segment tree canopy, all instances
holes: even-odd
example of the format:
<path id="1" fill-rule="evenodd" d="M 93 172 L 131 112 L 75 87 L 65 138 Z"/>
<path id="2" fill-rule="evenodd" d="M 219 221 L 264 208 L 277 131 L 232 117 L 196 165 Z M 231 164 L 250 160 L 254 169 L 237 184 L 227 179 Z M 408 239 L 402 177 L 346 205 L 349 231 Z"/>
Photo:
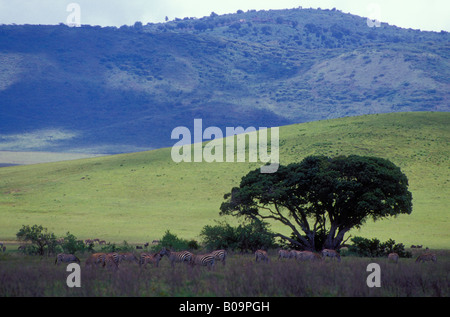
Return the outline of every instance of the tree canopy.
<path id="1" fill-rule="evenodd" d="M 276 173 L 268 174 L 260 173 L 259 169 L 250 172 L 242 178 L 240 186 L 234 188 L 223 197 L 226 201 L 222 203 L 220 214 L 225 215 L 243 216 L 250 219 L 273 220 L 281 222 L 292 230 L 291 238 L 279 233 L 275 234 L 304 250 L 319 250 L 323 248 L 338 249 L 343 242 L 344 236 L 351 228 L 360 228 L 369 218 L 375 221 L 400 214 L 410 214 L 412 210 L 412 196 L 408 189 L 408 179 L 395 164 L 384 158 L 351 155 L 332 158 L 324 156 L 309 156 L 299 163 L 293 163 L 286 166 L 281 165 Z"/>

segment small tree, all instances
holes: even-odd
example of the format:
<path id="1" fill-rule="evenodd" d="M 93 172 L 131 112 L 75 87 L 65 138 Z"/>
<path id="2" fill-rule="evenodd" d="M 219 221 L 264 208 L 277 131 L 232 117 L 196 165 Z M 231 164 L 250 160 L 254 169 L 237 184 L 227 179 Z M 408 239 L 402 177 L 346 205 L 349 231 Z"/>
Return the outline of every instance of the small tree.
<path id="1" fill-rule="evenodd" d="M 25 249 L 30 253 L 36 253 L 39 255 L 43 256 L 46 251 L 48 254 L 52 253 L 56 253 L 57 241 L 56 236 L 52 233 L 47 232 L 47 228 L 44 228 L 40 225 L 34 225 L 31 227 L 28 225 L 23 225 L 22 227 L 16 235 L 19 241 L 27 242 L 32 243 L 30 247 Z"/>
<path id="2" fill-rule="evenodd" d="M 156 249 L 160 249 L 160 248 L 164 247 L 177 251 L 191 249 L 189 250 L 197 249 L 198 247 L 198 243 L 194 240 L 188 240 L 180 238 L 179 239 L 177 235 L 171 233 L 168 229 L 162 238 L 161 238 L 159 243 Z"/>
<path id="3" fill-rule="evenodd" d="M 61 245 L 62 248 L 64 253 L 74 254 L 76 252 L 83 252 L 87 249 L 92 251 L 92 243 L 90 246 L 86 247 L 83 241 L 77 239 L 77 237 L 69 232 L 67 232 L 65 236 Z"/>
<path id="4" fill-rule="evenodd" d="M 227 223 L 220 223 L 215 226 L 208 225 L 203 228 L 200 234 L 207 249 L 226 249 L 237 250 L 241 252 L 255 251 L 258 249 L 268 249 L 275 246 L 274 234 L 268 229 L 268 224 L 256 219 L 248 223 L 233 227 Z"/>

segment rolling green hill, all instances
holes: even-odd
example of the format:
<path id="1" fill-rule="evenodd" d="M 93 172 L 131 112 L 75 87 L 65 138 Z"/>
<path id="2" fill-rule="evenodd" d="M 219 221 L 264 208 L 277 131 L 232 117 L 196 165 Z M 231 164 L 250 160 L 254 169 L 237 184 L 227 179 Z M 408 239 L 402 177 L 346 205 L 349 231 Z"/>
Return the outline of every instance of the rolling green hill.
<path id="1" fill-rule="evenodd" d="M 68 230 L 80 238 L 102 238 L 110 241 L 140 243 L 160 238 L 167 229 L 181 237 L 198 239 L 198 235 L 203 226 L 221 218 L 218 214 L 223 195 L 239 183 L 241 177 L 250 170 L 259 167 L 262 163 L 175 163 L 170 159 L 171 147 L 157 150 L 62 162 L 0 168 L 0 240 L 14 239 L 17 231 L 24 224 L 41 224 L 59 235 L 64 235 Z M 391 238 L 406 245 L 419 244 L 433 248 L 449 248 L 450 234 L 449 204 L 450 162 L 450 112 L 417 112 L 409 113 L 380 114 L 327 120 L 280 127 L 280 163 L 285 164 L 303 159 L 306 155 L 321 154 L 330 156 L 354 154 L 371 155 L 387 158 L 399 166 L 408 177 L 413 195 L 413 214 L 375 223 L 369 222 L 359 231 L 354 230 L 351 234 L 377 238 L 384 240 Z M 279 226 L 273 225 L 272 230 L 285 230 Z"/>

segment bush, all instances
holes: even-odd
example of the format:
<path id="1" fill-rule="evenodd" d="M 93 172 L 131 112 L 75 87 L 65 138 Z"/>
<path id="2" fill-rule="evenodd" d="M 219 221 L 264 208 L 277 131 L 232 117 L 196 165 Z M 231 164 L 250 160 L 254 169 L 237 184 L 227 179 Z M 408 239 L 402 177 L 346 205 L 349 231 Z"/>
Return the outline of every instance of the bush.
<path id="1" fill-rule="evenodd" d="M 163 247 L 176 251 L 185 250 L 190 249 L 190 250 L 199 248 L 198 247 L 198 243 L 197 242 L 193 240 L 189 241 L 184 239 L 179 238 L 174 234 L 170 233 L 170 232 L 168 229 L 161 239 L 159 244 L 158 245 L 158 249 L 162 248 Z"/>
<path id="2" fill-rule="evenodd" d="M 364 257 L 386 257 L 390 253 L 395 252 L 401 257 L 405 257 L 409 258 L 413 255 L 409 252 L 404 250 L 404 246 L 402 243 L 396 244 L 394 240 L 390 239 L 383 243 L 380 242 L 377 238 L 369 239 L 361 237 L 355 237 L 350 240 L 354 243 L 349 246 L 349 253 Z"/>
<path id="3" fill-rule="evenodd" d="M 235 251 L 246 252 L 251 251 L 253 252 L 258 249 L 268 249 L 275 246 L 275 241 L 272 233 L 268 228 L 268 224 L 257 220 L 255 220 L 247 224 L 241 225 L 237 227 L 231 227 L 228 223 L 222 222 L 215 226 L 208 225 L 203 228 L 200 234 L 207 249 L 229 249 Z"/>
<path id="4" fill-rule="evenodd" d="M 101 252 L 107 253 L 116 252 L 131 252 L 135 249 L 126 242 L 128 241 L 123 241 L 123 244 L 120 246 L 118 246 L 114 243 L 109 244 L 104 246 L 101 248 Z"/>
<path id="5" fill-rule="evenodd" d="M 23 225 L 16 235 L 19 241 L 30 243 L 32 244 L 30 245 L 23 246 L 22 251 L 28 254 L 35 254 L 43 256 L 45 252 L 48 255 L 57 253 L 57 249 L 58 245 L 56 237 L 53 233 L 47 232 L 47 228 L 45 228 L 40 225 L 34 225 L 30 227 L 29 225 Z"/>
<path id="6" fill-rule="evenodd" d="M 77 239 L 74 235 L 69 232 L 67 232 L 61 245 L 62 249 L 64 253 L 74 254 L 77 252 L 84 252 L 87 250 L 91 251 L 93 246 L 93 244 L 86 246 L 83 242 L 83 241 Z"/>

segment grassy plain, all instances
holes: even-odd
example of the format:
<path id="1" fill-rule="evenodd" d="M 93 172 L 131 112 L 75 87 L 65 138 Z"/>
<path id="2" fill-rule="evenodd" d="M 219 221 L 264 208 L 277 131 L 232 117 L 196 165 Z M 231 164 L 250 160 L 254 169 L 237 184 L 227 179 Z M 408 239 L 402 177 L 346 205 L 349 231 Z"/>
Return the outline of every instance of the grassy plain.
<path id="1" fill-rule="evenodd" d="M 69 161 L 22 166 L 5 167 L 0 169 L 0 241 L 14 240 L 16 233 L 22 225 L 40 224 L 62 237 L 68 230 L 80 238 L 98 238 L 117 242 L 142 243 L 160 238 L 167 229 L 183 238 L 197 239 L 201 229 L 206 225 L 222 218 L 218 214 L 223 195 L 239 184 L 241 177 L 251 170 L 260 167 L 262 163 L 174 163 L 171 158 L 171 147 L 157 150 Z M 450 249 L 449 189 L 450 179 L 450 113 L 416 112 L 368 115 L 312 122 L 280 127 L 280 164 L 300 161 L 307 155 L 321 154 L 332 156 L 353 154 L 378 156 L 389 159 L 400 167 L 407 176 L 413 196 L 413 213 L 374 223 L 370 221 L 359 230 L 353 230 L 349 234 L 371 238 L 376 237 L 383 241 L 391 238 L 406 245 L 419 244 L 433 248 Z M 274 224 L 271 229 L 286 232 L 282 226 Z M 236 223 L 234 219 L 225 218 L 231 223 Z"/>

